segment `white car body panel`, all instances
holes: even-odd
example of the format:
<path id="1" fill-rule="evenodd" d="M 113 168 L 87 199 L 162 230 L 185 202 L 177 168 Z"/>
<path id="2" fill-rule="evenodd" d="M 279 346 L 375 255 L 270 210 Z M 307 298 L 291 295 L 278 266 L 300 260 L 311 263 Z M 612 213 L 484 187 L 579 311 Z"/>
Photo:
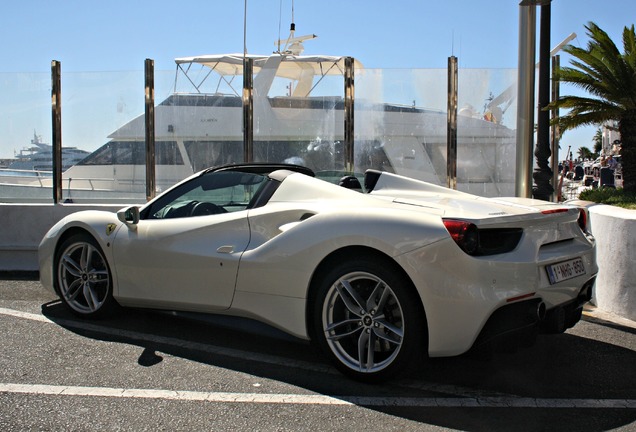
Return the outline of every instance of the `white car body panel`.
<path id="1" fill-rule="evenodd" d="M 135 229 L 120 229 L 113 240 L 113 254 L 117 256 L 117 277 L 119 289 L 116 295 L 121 304 L 133 306 L 156 307 L 169 306 L 202 312 L 227 309 L 232 301 L 240 257 L 249 240 L 249 233 L 246 215 L 242 212 L 193 218 L 157 220 L 141 220 Z"/>

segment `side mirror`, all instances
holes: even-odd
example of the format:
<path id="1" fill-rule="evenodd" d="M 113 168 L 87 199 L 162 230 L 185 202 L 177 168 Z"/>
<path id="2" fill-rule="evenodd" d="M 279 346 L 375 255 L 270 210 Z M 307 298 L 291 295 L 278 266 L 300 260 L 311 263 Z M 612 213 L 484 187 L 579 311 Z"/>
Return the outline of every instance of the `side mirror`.
<path id="1" fill-rule="evenodd" d="M 139 208 L 136 206 L 132 206 L 120 210 L 117 212 L 117 216 L 120 221 L 128 225 L 135 225 L 139 222 L 140 218 Z"/>

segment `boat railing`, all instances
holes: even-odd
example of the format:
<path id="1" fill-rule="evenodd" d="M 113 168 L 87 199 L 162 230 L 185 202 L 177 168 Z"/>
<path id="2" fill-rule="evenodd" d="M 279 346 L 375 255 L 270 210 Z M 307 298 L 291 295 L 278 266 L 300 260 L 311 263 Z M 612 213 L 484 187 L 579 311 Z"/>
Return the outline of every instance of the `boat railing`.
<path id="1" fill-rule="evenodd" d="M 94 190 L 101 189 L 105 189 L 96 187 L 95 182 L 101 182 L 111 184 L 114 182 L 114 178 L 93 178 L 69 177 L 62 180 L 67 183 L 68 190 L 71 190 L 71 186 L 73 181 L 77 182 L 85 182 L 89 187 L 81 187 L 85 185 L 81 183 L 80 188 Z"/>
<path id="2" fill-rule="evenodd" d="M 70 177 L 62 179 L 66 185 L 66 190 L 90 190 L 94 191 L 99 190 L 105 190 L 136 191 L 133 189 L 137 188 L 142 192 L 145 190 L 146 182 L 145 178 L 141 179 L 125 179 L 103 178 L 97 178 Z M 171 186 L 181 179 L 174 178 L 156 184 L 160 188 L 166 188 Z M 117 184 L 117 188 L 114 187 L 115 183 Z"/>
<path id="3" fill-rule="evenodd" d="M 34 183 L 36 179 L 40 186 L 44 186 L 43 180 L 52 178 L 52 172 L 50 171 L 27 170 L 8 168 L 2 168 L 0 171 L 0 183 L 10 184 L 13 183 L 21 184 L 30 183 Z"/>
<path id="4" fill-rule="evenodd" d="M 96 190 L 112 190 L 116 182 L 118 189 L 134 188 L 137 187 L 141 190 L 145 190 L 146 178 L 138 179 L 120 179 L 91 177 L 63 177 L 64 189 L 69 190 L 73 189 Z M 0 184 L 11 185 L 22 185 L 40 187 L 51 187 L 52 181 L 52 173 L 48 171 L 41 171 L 10 169 L 3 169 L 0 169 Z M 175 178 L 167 180 L 160 185 L 163 187 L 170 186 L 181 179 Z"/>

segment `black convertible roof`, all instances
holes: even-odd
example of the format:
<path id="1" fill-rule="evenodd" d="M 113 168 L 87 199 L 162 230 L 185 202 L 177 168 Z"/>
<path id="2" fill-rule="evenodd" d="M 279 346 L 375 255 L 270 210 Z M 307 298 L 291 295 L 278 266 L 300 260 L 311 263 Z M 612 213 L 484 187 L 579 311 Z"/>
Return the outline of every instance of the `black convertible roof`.
<path id="1" fill-rule="evenodd" d="M 279 170 L 286 170 L 301 173 L 315 178 L 315 173 L 310 169 L 303 166 L 292 164 L 270 163 L 245 163 L 243 164 L 232 164 L 208 168 L 205 172 L 227 171 L 228 170 L 239 171 L 258 174 L 267 174 Z"/>

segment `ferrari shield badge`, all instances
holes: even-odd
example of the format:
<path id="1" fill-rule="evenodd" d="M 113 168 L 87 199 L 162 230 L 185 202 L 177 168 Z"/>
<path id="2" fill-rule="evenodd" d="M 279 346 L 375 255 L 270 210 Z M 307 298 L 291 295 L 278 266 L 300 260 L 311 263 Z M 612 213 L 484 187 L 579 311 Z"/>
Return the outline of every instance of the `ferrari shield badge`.
<path id="1" fill-rule="evenodd" d="M 106 235 L 109 236 L 112 234 L 117 226 L 117 225 L 113 223 L 109 223 L 106 228 Z"/>

